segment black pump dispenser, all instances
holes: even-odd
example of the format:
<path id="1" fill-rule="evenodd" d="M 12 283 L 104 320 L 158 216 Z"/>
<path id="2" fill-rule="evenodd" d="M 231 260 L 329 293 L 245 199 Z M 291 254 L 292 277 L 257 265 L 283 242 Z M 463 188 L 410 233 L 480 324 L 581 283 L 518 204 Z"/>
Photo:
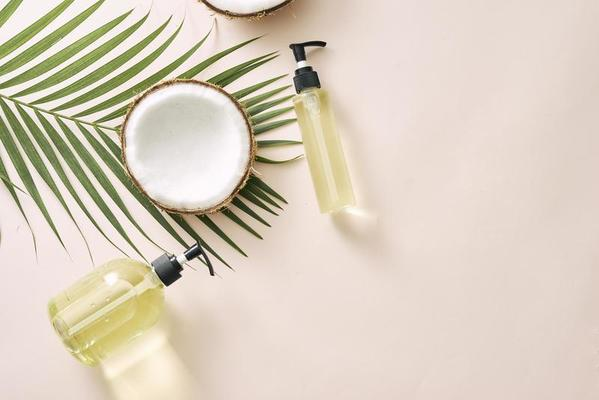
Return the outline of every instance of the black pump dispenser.
<path id="1" fill-rule="evenodd" d="M 152 262 L 151 264 L 158 276 L 165 286 L 169 286 L 176 281 L 181 278 L 181 272 L 185 263 L 201 256 L 208 267 L 211 275 L 214 276 L 214 271 L 210 261 L 199 242 L 177 256 L 166 253 L 161 256 Z"/>
<path id="2" fill-rule="evenodd" d="M 327 43 L 322 41 L 309 41 L 307 42 L 291 44 L 289 47 L 293 52 L 298 65 L 298 67 L 295 72 L 294 82 L 297 93 L 299 93 L 308 88 L 320 88 L 321 86 L 317 72 L 310 66 L 306 63 L 306 47 L 326 47 Z"/>

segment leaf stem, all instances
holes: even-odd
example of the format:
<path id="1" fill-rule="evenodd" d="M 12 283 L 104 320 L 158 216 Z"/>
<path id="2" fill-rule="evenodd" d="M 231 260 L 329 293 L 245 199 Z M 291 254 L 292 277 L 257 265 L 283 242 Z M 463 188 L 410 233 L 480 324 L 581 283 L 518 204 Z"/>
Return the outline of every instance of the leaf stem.
<path id="1" fill-rule="evenodd" d="M 0 93 L 0 97 L 12 102 L 37 111 L 57 117 L 61 119 L 65 119 L 85 125 L 91 126 L 96 128 L 103 129 L 111 131 L 118 132 L 117 128 L 86 121 L 55 112 L 44 109 L 30 104 L 12 97 Z"/>

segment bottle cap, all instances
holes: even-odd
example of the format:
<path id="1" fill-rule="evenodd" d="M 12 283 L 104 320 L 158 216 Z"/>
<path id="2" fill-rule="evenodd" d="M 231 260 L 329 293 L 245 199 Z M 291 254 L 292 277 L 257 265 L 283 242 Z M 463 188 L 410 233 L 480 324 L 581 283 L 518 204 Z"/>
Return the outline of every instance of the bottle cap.
<path id="1" fill-rule="evenodd" d="M 309 42 L 295 43 L 289 46 L 292 51 L 297 62 L 298 67 L 295 72 L 294 82 L 297 93 L 299 93 L 305 89 L 310 88 L 320 88 L 321 84 L 317 72 L 312 67 L 307 64 L 306 47 L 326 47 L 327 43 L 322 41 L 307 41 Z"/>
<path id="2" fill-rule="evenodd" d="M 183 265 L 187 262 L 200 257 L 208 267 L 211 275 L 214 276 L 214 271 L 210 260 L 199 242 L 198 242 L 186 250 L 181 254 L 177 256 L 167 253 L 166 253 L 159 257 L 151 263 L 152 266 L 157 275 L 164 284 L 165 286 L 169 286 L 176 281 L 181 278 L 181 273 L 183 269 Z"/>

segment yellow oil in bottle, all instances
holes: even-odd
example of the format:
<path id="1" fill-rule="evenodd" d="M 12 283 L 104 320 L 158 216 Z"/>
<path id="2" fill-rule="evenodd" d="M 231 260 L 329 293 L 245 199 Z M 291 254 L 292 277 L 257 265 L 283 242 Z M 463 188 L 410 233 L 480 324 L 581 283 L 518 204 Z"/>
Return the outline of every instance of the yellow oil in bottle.
<path id="1" fill-rule="evenodd" d="M 305 153 L 309 166 L 321 212 L 326 213 L 338 211 L 346 207 L 355 205 L 355 197 L 341 141 L 335 125 L 335 121 L 328 92 L 318 88 L 310 88 L 303 91 L 294 98 L 295 108 L 301 130 L 305 149 Z"/>
<path id="2" fill-rule="evenodd" d="M 164 286 L 151 267 L 143 263 L 128 259 L 112 261 L 100 267 L 51 300 L 48 305 L 51 323 L 67 348 L 76 358 L 88 365 L 96 364 L 153 326 L 159 320 L 164 304 Z"/>

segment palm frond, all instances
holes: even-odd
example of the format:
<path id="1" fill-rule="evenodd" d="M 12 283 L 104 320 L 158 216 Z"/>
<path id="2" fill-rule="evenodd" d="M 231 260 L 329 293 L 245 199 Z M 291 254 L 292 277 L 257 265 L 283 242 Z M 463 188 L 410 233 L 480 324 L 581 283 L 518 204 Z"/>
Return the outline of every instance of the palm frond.
<path id="1" fill-rule="evenodd" d="M 25 127 L 21 124 L 12 110 L 8 106 L 5 101 L 0 99 L 0 107 L 8 120 L 10 126 L 16 138 L 24 152 L 31 161 L 31 163 L 39 175 L 50 189 L 74 224 L 82 237 L 87 248 L 88 252 L 93 259 L 89 245 L 84 235 L 71 212 L 63 196 L 36 148 L 26 131 Z M 19 107 L 17 111 L 22 112 L 22 108 Z"/>
<path id="2" fill-rule="evenodd" d="M 0 117 L 0 142 L 2 143 L 25 188 L 36 204 L 61 245 L 66 248 L 64 243 L 50 215 L 25 161 L 4 120 Z M 2 105 L 5 106 L 4 102 Z"/>
<path id="3" fill-rule="evenodd" d="M 304 143 L 300 141 L 290 140 L 258 140 L 257 143 L 259 148 L 277 147 L 282 146 L 297 145 L 302 144 Z"/>
<path id="4" fill-rule="evenodd" d="M 0 180 L 3 181 L 4 184 L 9 186 L 15 189 L 24 194 L 27 194 L 27 192 L 23 189 L 18 186 L 11 181 L 8 176 L 3 173 L 0 172 Z"/>
<path id="5" fill-rule="evenodd" d="M 18 8 L 22 1 L 23 0 L 10 0 L 0 11 L 0 27 L 2 27 L 7 21 L 10 17 Z"/>
<path id="6" fill-rule="evenodd" d="M 7 41 L 0 45 L 0 59 L 12 53 L 18 49 L 41 31 L 57 18 L 72 4 L 74 0 L 65 0 L 59 4 L 42 17 Z M 4 8 L 9 8 L 10 4 L 9 4 Z M 14 8 L 12 12 L 17 11 Z"/>
<path id="7" fill-rule="evenodd" d="M 16 185 L 11 181 L 9 177 L 4 163 L 0 156 L 0 173 L 2 176 L 2 182 L 6 187 L 18 208 L 20 213 L 23 217 L 26 223 L 31 234 L 35 253 L 37 258 L 37 243 L 36 238 L 28 218 L 17 195 L 16 190 Z M 22 188 L 18 190 L 23 191 Z"/>
<path id="8" fill-rule="evenodd" d="M 0 45 L 0 134 L 0 142 L 23 188 L 14 183 L 0 154 L 0 180 L 8 191 L 25 220 L 29 224 L 18 195 L 19 191 L 26 192 L 39 210 L 61 245 L 66 247 L 36 182 L 39 178 L 49 189 L 78 230 L 83 232 L 66 198 L 71 198 L 99 233 L 120 252 L 127 254 L 102 227 L 107 223 L 129 247 L 140 256 L 144 256 L 127 232 L 130 225 L 145 239 L 162 248 L 144 229 L 141 216 L 135 217 L 129 210 L 119 192 L 119 187 L 124 187 L 131 196 L 172 239 L 182 246 L 186 245 L 186 235 L 200 242 L 216 259 L 231 267 L 204 238 L 210 233 L 244 256 L 245 252 L 218 223 L 218 218 L 202 216 L 192 219 L 160 210 L 133 185 L 123 166 L 118 135 L 121 120 L 134 97 L 164 79 L 178 78 L 182 79 L 199 78 L 223 87 L 229 86 L 277 57 L 277 53 L 269 53 L 223 69 L 209 78 L 200 75 L 208 68 L 259 39 L 253 38 L 198 60 L 194 60 L 213 30 L 208 26 L 206 35 L 193 44 L 184 53 L 164 63 L 164 55 L 177 39 L 185 21 L 180 21 L 169 35 L 162 37 L 174 22 L 172 16 L 128 46 L 122 44 L 146 26 L 149 12 L 133 22 L 127 22 L 134 11 L 129 10 L 78 37 L 72 37 L 76 28 L 90 24 L 94 14 L 107 0 L 96 0 L 83 10 L 55 28 L 48 29 L 60 17 L 66 15 L 74 0 L 62 0 L 37 20 Z M 291 123 L 294 119 L 276 119 L 291 111 L 291 106 L 276 107 L 289 101 L 291 96 L 270 100 L 288 90 L 289 85 L 259 93 L 287 75 L 280 75 L 238 90 L 232 93 L 246 109 L 256 134 L 262 134 Z M 222 211 L 223 217 L 254 237 L 262 239 L 261 235 L 233 210 L 237 210 L 251 221 L 270 227 L 258 210 L 275 215 L 287 201 L 258 177 L 253 176 L 229 208 Z M 22 5 L 23 0 L 9 0 L 0 10 L 0 29 Z M 272 139 L 259 141 L 260 148 L 293 145 L 302 142 Z M 141 80 L 140 73 L 153 67 L 156 71 Z M 279 163 L 257 155 L 258 162 Z M 69 39 L 71 43 L 59 49 L 58 44 Z M 12 94 L 2 93 L 2 89 L 13 89 Z M 77 190 L 72 180 L 76 180 L 81 189 Z M 188 62 L 192 65 L 179 72 Z M 156 68 L 157 62 L 164 66 Z"/>

